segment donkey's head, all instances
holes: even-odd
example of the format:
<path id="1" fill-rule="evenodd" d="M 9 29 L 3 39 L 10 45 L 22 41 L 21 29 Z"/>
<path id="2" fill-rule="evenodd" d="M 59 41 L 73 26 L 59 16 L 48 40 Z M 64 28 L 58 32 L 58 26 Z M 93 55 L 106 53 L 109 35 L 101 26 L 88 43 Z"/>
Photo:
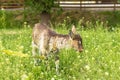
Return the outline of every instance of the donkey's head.
<path id="1" fill-rule="evenodd" d="M 80 35 L 76 33 L 76 29 L 74 25 L 73 26 L 71 30 L 70 29 L 69 35 L 71 39 L 71 44 L 74 49 L 80 52 L 84 51 L 83 50 L 82 39 Z"/>

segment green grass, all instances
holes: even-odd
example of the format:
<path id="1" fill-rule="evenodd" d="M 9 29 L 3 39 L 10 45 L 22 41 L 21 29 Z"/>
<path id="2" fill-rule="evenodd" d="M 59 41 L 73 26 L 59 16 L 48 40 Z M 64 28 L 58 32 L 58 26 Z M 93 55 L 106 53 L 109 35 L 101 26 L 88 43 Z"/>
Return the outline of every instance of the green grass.
<path id="1" fill-rule="evenodd" d="M 18 11 L 20 10 L 16 11 L 18 10 L 14 11 L 11 11 L 7 10 L 9 11 L 5 10 L 0 10 L 0 29 L 6 29 L 10 28 L 8 29 L 15 28 L 22 28 L 23 26 L 24 25 L 23 22 L 24 22 L 23 15 L 24 14 L 23 11 Z M 23 25 L 21 25 L 22 23 Z"/>
<path id="2" fill-rule="evenodd" d="M 34 66 L 33 63 L 33 58 L 27 57 L 19 57 L 19 54 L 18 55 L 18 56 L 9 55 L 4 53 L 3 50 L 10 50 L 14 52 L 14 51 L 20 53 L 19 52 L 30 55 L 31 56 L 32 55 L 31 48 L 31 35 L 32 29 L 28 28 L 26 29 L 4 29 L 0 30 L 0 80 L 47 80 L 119 80 L 120 78 L 120 32 L 119 28 L 114 31 L 110 32 L 109 32 L 102 29 L 93 30 L 95 29 L 83 30 L 77 29 L 78 31 L 81 35 L 83 39 L 84 50 L 82 53 L 78 53 L 73 50 L 61 50 L 60 53 L 60 74 L 58 75 L 56 75 L 55 70 L 54 58 L 50 58 L 46 65 L 44 59 L 40 66 Z M 59 29 L 55 29 L 60 33 L 67 33 L 67 30 Z"/>

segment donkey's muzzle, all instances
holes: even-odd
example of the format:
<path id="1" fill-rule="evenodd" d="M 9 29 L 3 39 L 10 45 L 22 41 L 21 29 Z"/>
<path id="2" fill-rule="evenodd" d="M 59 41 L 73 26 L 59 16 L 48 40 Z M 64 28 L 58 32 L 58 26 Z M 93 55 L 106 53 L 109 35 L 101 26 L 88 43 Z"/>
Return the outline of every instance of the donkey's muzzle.
<path id="1" fill-rule="evenodd" d="M 82 52 L 83 50 L 83 48 L 79 48 L 79 50 L 77 51 Z"/>

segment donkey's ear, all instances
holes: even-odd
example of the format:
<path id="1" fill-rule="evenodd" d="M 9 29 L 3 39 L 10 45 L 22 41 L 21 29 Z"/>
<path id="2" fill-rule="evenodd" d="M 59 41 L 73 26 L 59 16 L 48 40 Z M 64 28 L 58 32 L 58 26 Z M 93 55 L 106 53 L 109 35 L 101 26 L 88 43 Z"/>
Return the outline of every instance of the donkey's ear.
<path id="1" fill-rule="evenodd" d="M 73 40 L 75 36 L 76 35 L 72 32 L 74 31 L 69 30 L 69 35 Z"/>
<path id="2" fill-rule="evenodd" d="M 75 35 L 76 33 L 76 29 L 74 24 L 72 27 L 72 31 Z"/>

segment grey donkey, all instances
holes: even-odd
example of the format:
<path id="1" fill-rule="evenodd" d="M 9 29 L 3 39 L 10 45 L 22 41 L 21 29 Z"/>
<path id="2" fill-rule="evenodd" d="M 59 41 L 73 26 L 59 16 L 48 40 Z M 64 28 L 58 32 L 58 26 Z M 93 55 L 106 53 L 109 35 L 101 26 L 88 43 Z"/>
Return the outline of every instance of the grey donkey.
<path id="1" fill-rule="evenodd" d="M 74 25 L 73 25 L 71 30 L 70 30 L 68 34 L 61 34 L 57 33 L 49 28 L 46 24 L 38 23 L 36 24 L 35 25 L 33 29 L 32 38 L 32 52 L 33 56 L 36 56 L 37 54 L 36 49 L 38 49 L 39 53 L 39 55 L 48 57 L 49 56 L 51 52 L 57 52 L 61 49 L 65 48 L 66 49 L 72 48 L 76 50 L 77 51 L 82 52 L 83 50 L 82 39 L 80 35 L 76 33 L 76 29 Z M 55 61 L 56 68 L 56 72 L 59 73 L 59 58 L 60 57 L 56 56 Z M 37 60 L 38 59 L 34 58 L 34 64 L 37 64 Z"/>

